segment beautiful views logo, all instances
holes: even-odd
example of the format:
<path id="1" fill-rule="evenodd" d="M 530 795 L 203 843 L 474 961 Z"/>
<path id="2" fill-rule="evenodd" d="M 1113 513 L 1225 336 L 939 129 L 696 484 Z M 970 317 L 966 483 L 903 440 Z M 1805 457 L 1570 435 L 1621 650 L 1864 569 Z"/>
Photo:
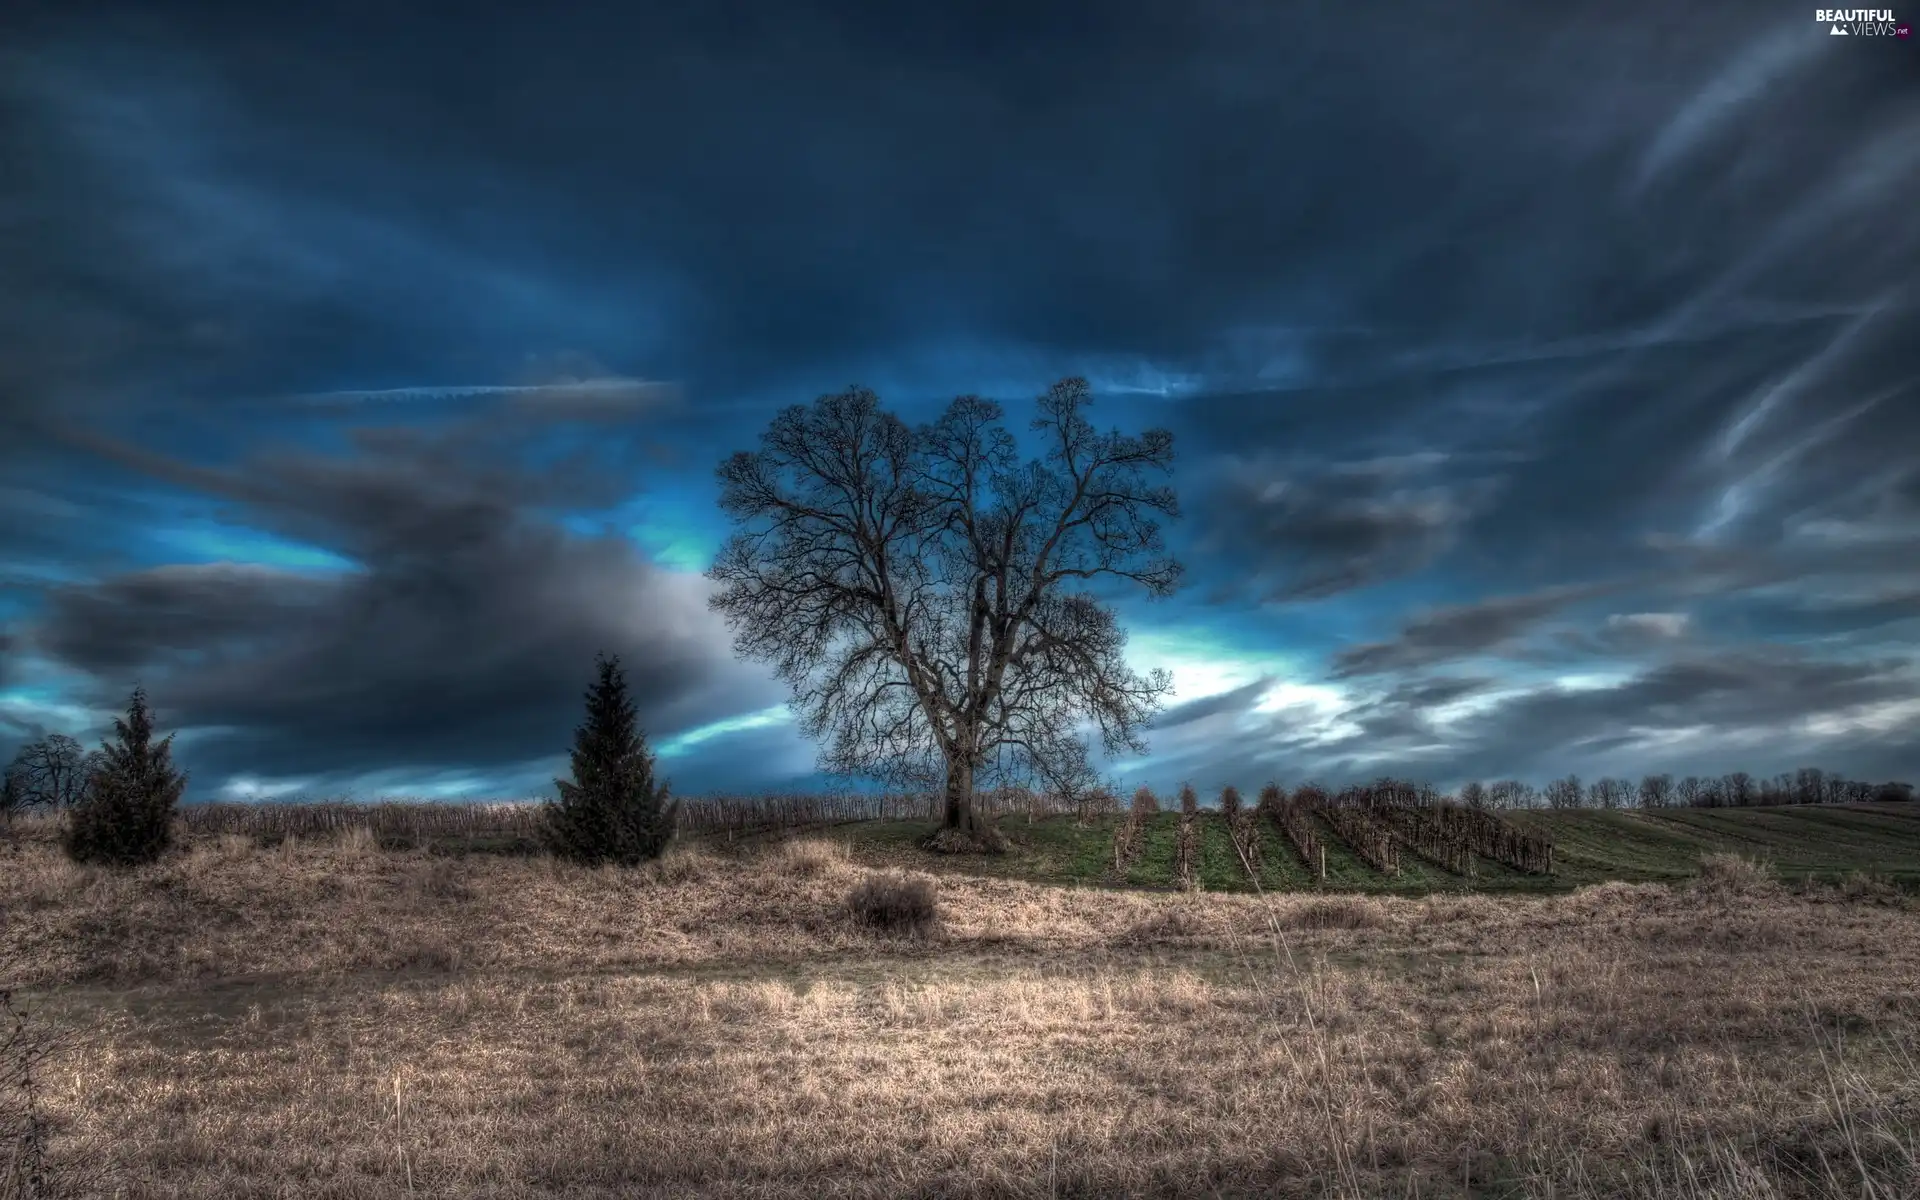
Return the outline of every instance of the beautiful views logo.
<path id="1" fill-rule="evenodd" d="M 1830 36 L 1889 36 L 1908 38 L 1912 32 L 1908 23 L 1897 23 L 1891 9 L 1816 9 L 1816 22 L 1830 26 Z"/>

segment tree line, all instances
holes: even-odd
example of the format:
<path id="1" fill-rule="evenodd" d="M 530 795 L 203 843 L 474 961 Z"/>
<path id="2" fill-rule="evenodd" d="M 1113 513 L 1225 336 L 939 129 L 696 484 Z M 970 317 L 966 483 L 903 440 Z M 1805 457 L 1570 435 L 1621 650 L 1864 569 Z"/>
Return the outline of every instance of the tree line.
<path id="1" fill-rule="evenodd" d="M 1691 807 L 1703 808 L 1912 801 L 1914 786 L 1901 781 L 1867 782 L 1817 768 L 1803 768 L 1763 778 L 1740 770 L 1716 776 L 1687 775 L 1678 779 L 1667 773 L 1643 775 L 1638 782 L 1622 777 L 1603 777 L 1584 784 L 1577 774 L 1556 779 L 1540 788 L 1519 780 L 1503 780 L 1492 783 L 1470 782 L 1459 788 L 1458 800 L 1467 806 L 1497 809 L 1550 808 L 1592 808 L 1605 809 Z"/>

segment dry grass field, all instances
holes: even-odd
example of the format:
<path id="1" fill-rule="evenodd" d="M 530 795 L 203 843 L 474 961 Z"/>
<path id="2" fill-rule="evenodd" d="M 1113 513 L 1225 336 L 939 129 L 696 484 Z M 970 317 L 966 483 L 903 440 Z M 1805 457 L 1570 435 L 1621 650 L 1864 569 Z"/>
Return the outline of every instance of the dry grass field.
<path id="1" fill-rule="evenodd" d="M 95 1182 L 79 1193 L 131 1197 L 875 1196 L 1910 1197 L 1920 1194 L 1920 916 L 1911 897 L 1868 884 L 1794 889 L 1724 858 L 1684 884 L 1610 882 L 1549 895 L 1179 894 L 1066 886 L 947 871 L 934 878 L 940 921 L 925 934 L 896 936 L 854 920 L 847 897 L 906 856 L 882 844 L 814 839 L 675 853 L 641 871 L 579 869 L 550 859 L 383 849 L 366 829 L 265 847 L 237 834 L 190 839 L 157 865 L 125 874 L 68 864 L 44 835 L 0 851 L 0 980 L 52 1046 L 35 1079 L 55 1175 L 87 1167 Z"/>

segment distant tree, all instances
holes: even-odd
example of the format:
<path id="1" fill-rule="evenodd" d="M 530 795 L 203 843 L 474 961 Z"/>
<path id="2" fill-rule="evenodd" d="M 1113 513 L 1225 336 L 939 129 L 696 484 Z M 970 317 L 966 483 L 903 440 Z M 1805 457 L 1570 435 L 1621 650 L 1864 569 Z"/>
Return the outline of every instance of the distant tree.
<path id="1" fill-rule="evenodd" d="M 1179 799 L 1181 812 L 1187 814 L 1197 813 L 1198 809 L 1197 795 L 1189 783 L 1183 783 L 1179 793 Z"/>
<path id="2" fill-rule="evenodd" d="M 4 779 L 0 781 L 0 793 L 7 798 L 4 802 L 11 809 L 50 808 L 63 809 L 72 807 L 83 795 L 88 777 L 103 759 L 98 751 L 86 752 L 74 738 L 63 734 L 52 734 L 22 746 L 6 769 Z"/>
<path id="3" fill-rule="evenodd" d="M 1497 809 L 1518 809 L 1535 807 L 1539 801 L 1539 794 L 1533 786 L 1518 780 L 1501 780 L 1493 784 L 1488 790 L 1488 801 L 1490 806 Z"/>
<path id="4" fill-rule="evenodd" d="M 597 660 L 598 678 L 586 693 L 587 718 L 576 730 L 571 757 L 572 780 L 555 780 L 559 799 L 548 801 L 544 812 L 546 845 L 558 856 L 591 865 L 607 863 L 632 866 L 659 856 L 668 844 L 677 823 L 679 800 L 669 801 L 667 781 L 654 782 L 654 760 L 637 725 L 637 709 L 630 698 L 618 658 L 601 655 Z"/>
<path id="5" fill-rule="evenodd" d="M 1270 819 L 1278 815 L 1287 802 L 1287 792 L 1275 781 L 1270 781 L 1260 789 L 1256 805 L 1256 811 Z"/>
<path id="6" fill-rule="evenodd" d="M 1725 804 L 1732 806 L 1744 806 L 1753 804 L 1757 798 L 1757 793 L 1752 776 L 1743 770 L 1724 774 L 1721 779 L 1722 793 Z"/>
<path id="7" fill-rule="evenodd" d="M 1793 801 L 1799 804 L 1817 804 L 1825 801 L 1825 773 L 1817 768 L 1802 768 L 1796 773 Z"/>
<path id="8" fill-rule="evenodd" d="M 1580 807 L 1584 796 L 1583 787 L 1577 775 L 1571 774 L 1565 778 L 1549 782 L 1545 789 L 1546 802 L 1549 807 L 1557 809 L 1567 809 Z"/>
<path id="9" fill-rule="evenodd" d="M 1149 786 L 1142 785 L 1136 789 L 1132 799 L 1130 811 L 1135 816 L 1143 819 L 1159 813 L 1159 800 Z"/>
<path id="10" fill-rule="evenodd" d="M 1673 786 L 1672 776 L 1665 774 L 1649 774 L 1642 777 L 1638 792 L 1639 805 L 1644 808 L 1658 808 L 1667 806 L 1672 802 Z"/>
<path id="11" fill-rule="evenodd" d="M 1222 814 L 1231 819 L 1238 816 L 1243 806 L 1241 795 L 1233 785 L 1227 785 L 1222 788 L 1219 804 Z"/>
<path id="12" fill-rule="evenodd" d="M 1167 672 L 1140 677 L 1124 662 L 1125 633 L 1107 605 L 1068 588 L 1120 581 L 1160 598 L 1173 592 L 1182 568 L 1166 556 L 1157 518 L 1179 516 L 1174 493 L 1149 481 L 1173 467 L 1172 433 L 1155 428 L 1136 436 L 1097 432 L 1084 413 L 1092 398 L 1085 379 L 1063 379 L 1040 398 L 1033 428 L 1046 445 L 1044 458 L 1020 462 L 998 404 L 972 395 L 954 400 L 934 423 L 913 431 L 859 387 L 781 412 L 764 434 L 760 451 L 736 453 L 719 468 L 722 509 L 741 527 L 724 546 L 708 574 L 720 586 L 711 602 L 735 632 L 738 653 L 771 661 L 792 690 L 803 733 L 826 741 L 821 758 L 829 769 L 944 790 L 943 828 L 932 844 L 949 849 L 989 848 L 999 840 L 973 801 L 977 783 L 986 776 L 1033 778 L 1059 795 L 1076 795 L 1093 780 L 1083 729 L 1089 719 L 1108 753 L 1145 750 L 1139 734 L 1173 684 Z"/>
<path id="13" fill-rule="evenodd" d="M 1893 781 L 1880 784 L 1874 791 L 1873 799 L 1882 802 L 1910 802 L 1913 798 L 1913 786 L 1907 782 Z"/>
<path id="14" fill-rule="evenodd" d="M 133 691 L 127 717 L 114 720 L 116 741 L 103 743 L 73 812 L 65 838 L 66 853 L 76 861 L 128 866 L 154 861 L 170 846 L 173 815 L 188 778 L 174 767 L 170 756 L 172 735 L 155 743 L 152 715 L 143 689 Z"/>
<path id="15" fill-rule="evenodd" d="M 1616 809 L 1625 807 L 1632 792 L 1632 786 L 1627 780 L 1614 777 L 1604 777 L 1594 781 L 1590 789 L 1590 801 L 1593 807 L 1605 809 Z"/>
<path id="16" fill-rule="evenodd" d="M 1292 803 L 1302 808 L 1310 810 L 1322 807 L 1329 803 L 1330 797 L 1328 790 L 1322 785 L 1316 782 L 1308 782 L 1295 789 L 1292 799 Z"/>
<path id="17" fill-rule="evenodd" d="M 1459 800 L 1463 805 L 1474 808 L 1486 807 L 1487 801 L 1487 788 L 1479 781 L 1475 780 L 1464 784 L 1460 789 Z"/>

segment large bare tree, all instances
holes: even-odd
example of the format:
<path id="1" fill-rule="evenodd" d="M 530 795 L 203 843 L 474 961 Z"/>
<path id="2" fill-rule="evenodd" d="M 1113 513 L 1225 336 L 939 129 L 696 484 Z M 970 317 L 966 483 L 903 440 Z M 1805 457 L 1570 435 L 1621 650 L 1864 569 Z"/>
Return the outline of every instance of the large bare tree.
<path id="1" fill-rule="evenodd" d="M 741 654 L 770 661 L 792 689 L 803 732 L 823 742 L 823 767 L 911 786 L 944 787 L 944 839 L 965 845 L 992 839 L 972 800 L 982 782 L 1029 782 L 1076 797 L 1096 781 L 1083 728 L 1090 722 L 1108 753 L 1145 750 L 1138 733 L 1172 687 L 1165 670 L 1141 677 L 1122 662 L 1126 636 L 1109 608 L 1079 585 L 1119 582 L 1161 598 L 1174 590 L 1182 568 L 1166 555 L 1157 517 L 1179 516 L 1172 489 L 1151 481 L 1172 468 L 1172 434 L 1156 428 L 1137 436 L 1097 432 L 1085 416 L 1089 385 L 1076 377 L 1056 384 L 1040 398 L 1032 428 L 1046 446 L 1043 457 L 1022 462 L 994 401 L 960 396 L 932 423 L 912 430 L 861 387 L 781 411 L 763 435 L 761 450 L 734 454 L 720 466 L 721 505 L 738 526 L 708 573 L 721 587 L 710 603 L 726 616 Z"/>
<path id="2" fill-rule="evenodd" d="M 98 752 L 87 753 L 75 739 L 63 734 L 52 734 L 21 747 L 0 781 L 0 806 L 9 810 L 37 807 L 70 808 L 82 797 L 89 776 L 102 760 Z"/>

